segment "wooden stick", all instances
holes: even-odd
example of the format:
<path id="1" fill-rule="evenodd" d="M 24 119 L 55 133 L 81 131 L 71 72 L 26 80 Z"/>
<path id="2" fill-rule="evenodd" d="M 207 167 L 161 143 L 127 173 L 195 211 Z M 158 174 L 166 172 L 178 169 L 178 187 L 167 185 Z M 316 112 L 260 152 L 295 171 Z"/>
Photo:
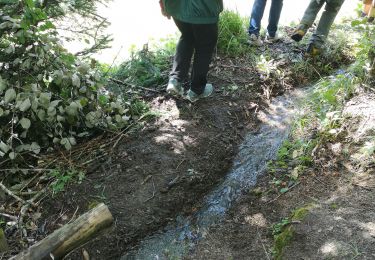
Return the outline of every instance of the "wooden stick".
<path id="1" fill-rule="evenodd" d="M 156 90 L 152 89 L 139 86 L 136 86 L 123 81 L 112 78 L 110 78 L 110 80 L 118 84 L 127 86 L 135 88 L 137 88 L 147 91 L 157 93 L 161 93 L 161 91 Z"/>
<path id="2" fill-rule="evenodd" d="M 95 208 L 76 219 L 75 221 L 60 228 L 50 235 L 23 252 L 12 258 L 9 260 L 46 259 L 61 259 L 73 250 L 84 244 L 95 237 L 101 232 L 111 226 L 113 222 L 113 218 L 107 206 L 102 203 Z"/>
<path id="3" fill-rule="evenodd" d="M 16 195 L 12 192 L 5 186 L 4 186 L 2 182 L 0 182 L 0 188 L 9 195 L 14 198 L 18 201 L 22 202 L 23 204 L 27 203 L 26 201 Z"/>

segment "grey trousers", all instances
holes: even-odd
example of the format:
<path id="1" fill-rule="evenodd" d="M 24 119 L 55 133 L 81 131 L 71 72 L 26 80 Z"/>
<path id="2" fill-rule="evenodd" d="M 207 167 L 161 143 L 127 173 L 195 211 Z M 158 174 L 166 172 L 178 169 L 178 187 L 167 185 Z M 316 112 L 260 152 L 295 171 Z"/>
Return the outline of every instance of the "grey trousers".
<path id="1" fill-rule="evenodd" d="M 309 5 L 307 8 L 301 21 L 301 24 L 305 25 L 307 29 L 312 26 L 315 20 L 318 13 L 325 3 L 325 8 L 321 17 L 318 24 L 317 28 L 315 32 L 312 36 L 310 42 L 317 46 L 317 47 L 321 47 L 324 43 L 329 33 L 331 27 L 341 7 L 345 0 L 311 0 Z"/>

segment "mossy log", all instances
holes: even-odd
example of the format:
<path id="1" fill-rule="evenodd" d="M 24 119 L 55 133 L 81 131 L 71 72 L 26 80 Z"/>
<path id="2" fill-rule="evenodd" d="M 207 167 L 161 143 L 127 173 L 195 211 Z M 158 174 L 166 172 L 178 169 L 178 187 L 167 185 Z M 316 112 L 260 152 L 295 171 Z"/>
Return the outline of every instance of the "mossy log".
<path id="1" fill-rule="evenodd" d="M 57 259 L 61 259 L 70 252 L 75 249 L 96 237 L 100 232 L 110 227 L 113 222 L 113 218 L 107 206 L 103 204 L 101 204 L 78 218 L 73 222 L 62 227 L 47 237 L 11 259 L 12 260 L 22 260 Z"/>

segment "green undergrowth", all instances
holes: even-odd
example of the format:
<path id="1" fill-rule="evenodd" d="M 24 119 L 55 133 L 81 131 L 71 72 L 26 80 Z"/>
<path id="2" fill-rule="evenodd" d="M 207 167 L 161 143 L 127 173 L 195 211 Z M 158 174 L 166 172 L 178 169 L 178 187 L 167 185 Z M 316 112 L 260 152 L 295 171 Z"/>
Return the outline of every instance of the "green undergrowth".
<path id="1" fill-rule="evenodd" d="M 293 210 L 289 217 L 283 218 L 280 222 L 276 223 L 272 226 L 272 233 L 274 240 L 274 244 L 272 250 L 272 254 L 274 259 L 278 260 L 282 259 L 283 252 L 285 248 L 290 243 L 294 236 L 295 230 L 292 224 L 297 224 L 305 219 L 308 214 L 315 206 L 312 203 L 307 205 Z"/>
<path id="2" fill-rule="evenodd" d="M 118 93 L 123 93 L 130 90 L 133 91 L 139 91 L 138 87 L 152 88 L 157 89 L 165 84 L 168 79 L 168 75 L 175 50 L 176 44 L 176 37 L 169 37 L 171 38 L 162 39 L 157 43 L 151 43 L 147 44 L 140 50 L 135 49 L 131 50 L 131 54 L 129 59 L 123 62 L 118 66 L 109 70 L 108 77 L 121 81 L 120 84 L 112 81 L 109 88 Z"/>
<path id="3" fill-rule="evenodd" d="M 247 19 L 239 15 L 239 13 L 234 11 L 226 10 L 221 13 L 219 23 L 219 31 L 217 47 L 220 52 L 225 55 L 234 56 L 243 55 L 249 53 L 249 46 L 246 44 L 247 40 L 247 32 L 246 27 L 247 23 Z"/>
<path id="4" fill-rule="evenodd" d="M 323 77 L 316 82 L 308 91 L 307 96 L 299 104 L 301 113 L 296 117 L 289 138 L 283 143 L 278 152 L 275 160 L 269 162 L 268 167 L 268 172 L 273 177 L 271 184 L 274 189 L 281 193 L 287 192 L 293 187 L 299 183 L 302 176 L 313 170 L 318 155 L 317 151 L 328 143 L 333 143 L 345 139 L 346 131 L 344 126 L 347 119 L 343 115 L 343 110 L 345 103 L 358 93 L 365 91 L 372 91 L 371 86 L 372 78 L 371 71 L 374 64 L 374 58 L 369 55 L 375 45 L 375 30 L 373 26 L 365 24 L 361 21 L 353 21 L 351 31 L 356 32 L 352 37 L 350 44 L 352 54 L 355 58 L 355 62 L 343 69 L 337 70 L 328 77 Z M 373 153 L 373 146 L 371 141 L 367 143 L 367 149 L 362 153 Z"/>

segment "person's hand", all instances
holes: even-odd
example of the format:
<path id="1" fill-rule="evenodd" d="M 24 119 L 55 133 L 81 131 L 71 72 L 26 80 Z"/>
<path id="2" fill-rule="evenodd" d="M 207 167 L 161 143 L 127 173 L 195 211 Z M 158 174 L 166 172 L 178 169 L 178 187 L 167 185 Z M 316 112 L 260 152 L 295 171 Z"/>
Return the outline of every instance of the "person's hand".
<path id="1" fill-rule="evenodd" d="M 162 0 L 159 0 L 159 2 L 161 10 L 162 15 L 168 18 L 169 20 L 171 17 L 165 10 L 165 8 Z"/>

